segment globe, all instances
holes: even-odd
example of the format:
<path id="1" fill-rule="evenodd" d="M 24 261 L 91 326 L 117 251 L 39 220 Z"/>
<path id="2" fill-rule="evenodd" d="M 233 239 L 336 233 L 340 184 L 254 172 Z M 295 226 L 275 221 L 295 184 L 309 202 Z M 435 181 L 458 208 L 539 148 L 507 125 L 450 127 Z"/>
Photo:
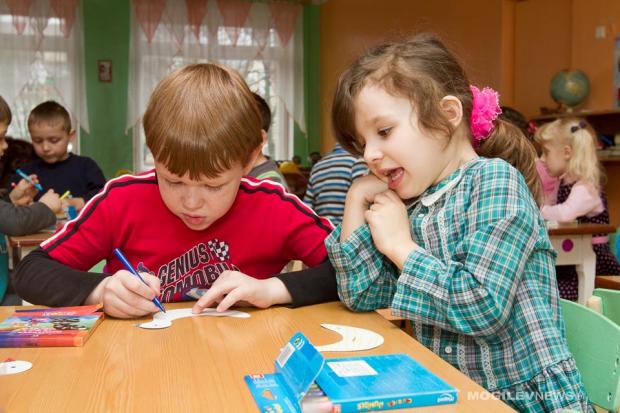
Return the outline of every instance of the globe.
<path id="1" fill-rule="evenodd" d="M 564 106 L 571 108 L 585 100 L 589 93 L 590 89 L 590 83 L 588 78 L 585 73 L 579 70 L 563 70 L 559 72 L 552 78 L 550 86 L 550 93 L 553 99 L 558 103 Z"/>

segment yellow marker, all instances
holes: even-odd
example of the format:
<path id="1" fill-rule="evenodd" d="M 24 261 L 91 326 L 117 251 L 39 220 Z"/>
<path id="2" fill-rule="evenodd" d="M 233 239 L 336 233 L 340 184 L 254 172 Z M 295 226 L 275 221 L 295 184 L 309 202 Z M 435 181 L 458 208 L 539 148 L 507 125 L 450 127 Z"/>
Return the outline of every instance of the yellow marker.
<path id="1" fill-rule="evenodd" d="M 63 200 L 69 196 L 70 196 L 70 192 L 68 189 L 61 197 L 60 195 L 60 200 Z"/>

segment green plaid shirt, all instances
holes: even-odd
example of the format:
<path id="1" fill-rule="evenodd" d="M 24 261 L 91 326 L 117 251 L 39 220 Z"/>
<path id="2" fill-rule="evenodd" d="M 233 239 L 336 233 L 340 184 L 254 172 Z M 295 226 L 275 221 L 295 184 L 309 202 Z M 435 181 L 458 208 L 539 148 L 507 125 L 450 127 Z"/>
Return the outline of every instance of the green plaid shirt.
<path id="1" fill-rule="evenodd" d="M 325 240 L 329 255 L 336 270 L 340 298 L 351 309 L 361 311 L 391 307 L 394 314 L 412 320 L 417 340 L 487 389 L 493 391 L 531 380 L 545 369 L 562 361 L 572 359 L 565 339 L 555 275 L 555 252 L 551 245 L 540 213 L 520 173 L 502 160 L 476 158 L 427 191 L 408 206 L 412 238 L 421 247 L 409 254 L 402 272 L 374 247 L 369 227 L 365 225 L 359 228 L 344 242 L 340 243 L 340 226 Z"/>

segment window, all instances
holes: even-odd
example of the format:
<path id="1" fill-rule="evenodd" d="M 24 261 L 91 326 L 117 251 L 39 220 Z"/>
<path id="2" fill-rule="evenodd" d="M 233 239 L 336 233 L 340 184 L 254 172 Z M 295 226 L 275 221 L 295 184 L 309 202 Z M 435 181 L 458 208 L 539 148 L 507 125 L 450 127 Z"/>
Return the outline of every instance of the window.
<path id="1" fill-rule="evenodd" d="M 134 164 L 137 171 L 153 167 L 153 159 L 144 142 L 144 133 L 140 120 L 146 108 L 150 94 L 158 82 L 172 70 L 190 63 L 216 62 L 234 68 L 243 75 L 251 90 L 263 96 L 272 109 L 272 121 L 265 153 L 276 159 L 291 159 L 293 148 L 293 126 L 295 121 L 303 131 L 306 125 L 303 116 L 303 85 L 301 25 L 297 20 L 301 6 L 287 3 L 251 3 L 242 1 L 208 2 L 206 12 L 201 18 L 197 11 L 190 10 L 190 3 L 167 0 L 160 11 L 154 3 L 133 2 L 132 7 L 131 45 L 130 60 L 134 64 L 130 69 L 130 77 L 128 127 L 134 127 L 134 141 L 136 150 Z M 276 25 L 278 9 L 283 8 L 294 21 L 289 21 L 290 33 L 283 33 L 282 26 Z M 230 25 L 230 21 L 245 21 L 242 27 Z M 152 16 L 161 15 L 160 21 L 154 25 Z"/>
<path id="2" fill-rule="evenodd" d="M 82 13 L 78 4 L 51 2 L 47 0 L 34 0 L 30 2 L 12 2 L 10 8 L 7 2 L 0 0 L 0 42 L 3 46 L 0 50 L 0 93 L 9 104 L 13 113 L 13 119 L 7 135 L 17 138 L 29 139 L 26 121 L 30 110 L 39 103 L 52 99 L 62 104 L 71 113 L 73 126 L 79 131 L 79 126 L 88 131 L 88 119 L 85 96 L 81 20 Z"/>

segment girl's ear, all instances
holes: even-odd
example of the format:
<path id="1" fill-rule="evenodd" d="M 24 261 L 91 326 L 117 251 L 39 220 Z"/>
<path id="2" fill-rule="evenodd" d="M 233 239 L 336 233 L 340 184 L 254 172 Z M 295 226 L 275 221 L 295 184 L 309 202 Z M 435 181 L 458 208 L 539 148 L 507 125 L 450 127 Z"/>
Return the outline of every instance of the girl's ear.
<path id="1" fill-rule="evenodd" d="M 568 145 L 564 145 L 563 148 L 563 152 L 564 158 L 565 160 L 569 160 L 571 158 L 573 150 L 572 146 Z"/>
<path id="2" fill-rule="evenodd" d="M 450 95 L 446 95 L 448 96 L 443 97 L 440 103 L 440 106 L 443 111 L 445 115 L 447 120 L 456 128 L 460 125 L 463 117 L 463 110 L 461 101 L 457 97 Z"/>

